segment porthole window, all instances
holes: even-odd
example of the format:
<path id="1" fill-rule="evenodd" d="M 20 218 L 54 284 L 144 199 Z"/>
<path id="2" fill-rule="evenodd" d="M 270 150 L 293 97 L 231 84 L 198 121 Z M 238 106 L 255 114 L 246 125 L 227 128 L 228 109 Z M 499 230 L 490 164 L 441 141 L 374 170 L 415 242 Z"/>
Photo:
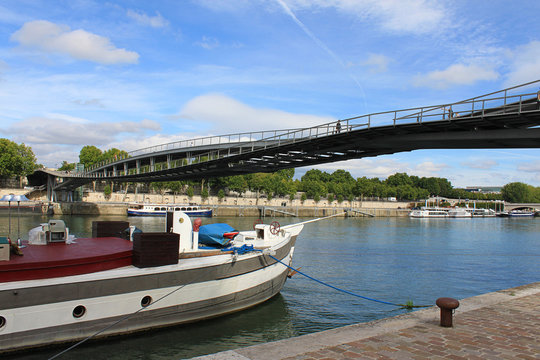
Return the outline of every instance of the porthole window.
<path id="1" fill-rule="evenodd" d="M 0 329 L 1 329 L 6 325 L 6 321 L 5 317 L 1 316 L 0 317 Z"/>
<path id="2" fill-rule="evenodd" d="M 78 318 L 82 317 L 86 312 L 86 308 L 82 305 L 79 305 L 75 307 L 72 314 L 73 314 L 73 317 Z"/>
<path id="3" fill-rule="evenodd" d="M 141 305 L 142 307 L 146 307 L 150 305 L 152 302 L 152 297 L 147 295 L 148 296 L 144 296 L 141 301 Z"/>

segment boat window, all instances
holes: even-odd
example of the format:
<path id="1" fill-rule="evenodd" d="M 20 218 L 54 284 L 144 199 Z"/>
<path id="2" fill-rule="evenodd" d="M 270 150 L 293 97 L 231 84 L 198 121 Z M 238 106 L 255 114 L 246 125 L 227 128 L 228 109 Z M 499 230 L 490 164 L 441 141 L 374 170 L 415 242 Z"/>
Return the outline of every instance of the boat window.
<path id="1" fill-rule="evenodd" d="M 148 296 L 144 296 L 141 301 L 141 305 L 142 307 L 146 307 L 150 305 L 152 302 L 152 297 L 147 295 Z"/>
<path id="2" fill-rule="evenodd" d="M 181 209 L 177 207 L 176 206 L 175 211 L 179 211 Z"/>
<path id="3" fill-rule="evenodd" d="M 73 314 L 73 317 L 78 318 L 82 317 L 86 312 L 86 308 L 82 305 L 79 305 L 75 307 L 72 314 Z"/>
<path id="4" fill-rule="evenodd" d="M 159 207 L 155 207 L 154 209 L 155 211 L 159 211 Z"/>
<path id="5" fill-rule="evenodd" d="M 0 329 L 4 327 L 6 325 L 6 321 L 5 317 L 1 316 L 0 317 Z"/>
<path id="6" fill-rule="evenodd" d="M 181 210 L 184 211 L 187 209 L 184 207 L 182 207 Z"/>
<path id="7" fill-rule="evenodd" d="M 159 210 L 165 211 L 166 209 L 167 208 L 163 207 Z"/>

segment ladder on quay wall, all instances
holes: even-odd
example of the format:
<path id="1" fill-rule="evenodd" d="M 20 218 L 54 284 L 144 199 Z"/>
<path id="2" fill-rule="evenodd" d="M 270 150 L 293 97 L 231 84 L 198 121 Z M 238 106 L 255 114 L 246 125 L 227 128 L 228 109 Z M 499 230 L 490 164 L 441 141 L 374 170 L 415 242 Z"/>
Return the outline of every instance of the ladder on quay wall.
<path id="1" fill-rule="evenodd" d="M 267 210 L 273 212 L 274 216 L 276 212 L 279 213 L 295 217 L 299 216 L 297 214 L 282 210 L 276 209 L 277 208 L 263 206 L 261 214 L 263 218 L 266 216 L 266 212 Z"/>
<path id="2" fill-rule="evenodd" d="M 372 217 L 376 217 L 374 216 L 376 215 L 365 212 L 353 209 L 349 209 L 348 211 L 361 214 L 365 216 Z"/>

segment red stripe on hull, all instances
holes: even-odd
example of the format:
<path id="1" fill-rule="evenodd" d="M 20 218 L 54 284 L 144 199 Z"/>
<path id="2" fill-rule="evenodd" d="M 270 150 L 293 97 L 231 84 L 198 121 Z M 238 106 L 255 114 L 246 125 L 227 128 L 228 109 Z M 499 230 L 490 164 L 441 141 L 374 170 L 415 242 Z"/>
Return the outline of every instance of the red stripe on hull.
<path id="1" fill-rule="evenodd" d="M 41 279 L 83 274 L 106 270 L 131 265 L 132 261 L 132 243 L 128 240 L 117 238 L 109 237 L 107 238 L 93 238 L 75 239 L 76 243 L 68 245 L 64 243 L 51 243 L 47 245 L 30 245 L 22 249 L 24 256 L 11 255 L 10 261 L 0 262 L 0 282 Z"/>

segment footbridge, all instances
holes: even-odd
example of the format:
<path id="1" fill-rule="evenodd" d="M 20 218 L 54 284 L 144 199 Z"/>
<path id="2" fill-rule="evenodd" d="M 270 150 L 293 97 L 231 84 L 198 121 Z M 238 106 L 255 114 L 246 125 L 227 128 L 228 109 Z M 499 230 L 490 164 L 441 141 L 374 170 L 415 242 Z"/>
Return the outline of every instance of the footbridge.
<path id="1" fill-rule="evenodd" d="M 540 92 L 537 92 L 540 80 L 454 103 L 382 112 L 344 119 L 307 128 L 252 132 L 195 138 L 145 148 L 130 152 L 128 156 L 99 163 L 79 173 L 63 173 L 40 170 L 29 176 L 30 185 L 41 185 L 46 184 L 49 192 L 61 190 L 70 191 L 93 180 L 105 180 L 119 182 L 152 182 L 215 177 L 261 172 L 271 172 L 281 169 L 301 167 L 421 149 L 536 148 L 540 148 Z"/>

